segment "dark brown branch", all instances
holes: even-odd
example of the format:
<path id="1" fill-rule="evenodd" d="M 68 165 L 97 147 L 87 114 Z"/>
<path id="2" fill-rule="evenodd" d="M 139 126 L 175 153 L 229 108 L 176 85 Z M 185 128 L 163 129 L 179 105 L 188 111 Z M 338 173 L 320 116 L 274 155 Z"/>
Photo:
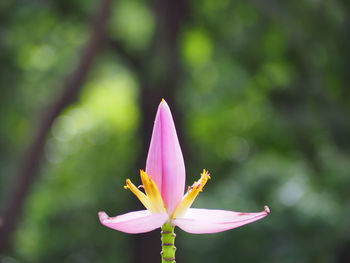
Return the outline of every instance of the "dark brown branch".
<path id="1" fill-rule="evenodd" d="M 16 180 L 13 188 L 10 194 L 8 203 L 6 205 L 0 221 L 0 253 L 2 253 L 8 248 L 12 234 L 15 230 L 21 214 L 22 209 L 31 187 L 38 174 L 38 169 L 46 139 L 49 133 L 51 126 L 56 118 L 62 111 L 66 107 L 72 103 L 77 99 L 80 90 L 89 70 L 93 64 L 94 59 L 101 47 L 105 36 L 105 30 L 107 19 L 109 15 L 111 0 L 101 0 L 101 4 L 94 21 L 92 25 L 92 30 L 91 37 L 83 53 L 75 71 L 67 80 L 63 85 L 62 94 L 51 105 L 41 119 L 38 128 L 28 149 L 18 164 L 19 169 L 16 175 Z"/>

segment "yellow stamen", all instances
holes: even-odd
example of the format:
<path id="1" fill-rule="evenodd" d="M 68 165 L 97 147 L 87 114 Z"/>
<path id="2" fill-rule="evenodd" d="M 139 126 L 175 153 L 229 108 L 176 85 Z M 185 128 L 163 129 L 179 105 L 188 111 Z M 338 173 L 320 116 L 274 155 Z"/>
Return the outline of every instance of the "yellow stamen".
<path id="1" fill-rule="evenodd" d="M 141 202 L 149 211 L 153 212 L 152 206 L 150 201 L 148 197 L 142 192 L 128 179 L 126 181 L 126 186 L 125 184 L 124 189 L 130 189 L 132 193 L 134 193 L 136 196 Z"/>
<path id="2" fill-rule="evenodd" d="M 147 174 L 142 170 L 140 170 L 140 175 L 147 197 L 148 197 L 153 208 L 156 212 L 166 212 L 166 210 L 163 201 L 156 184 L 155 183 L 151 178 L 149 178 Z"/>
<path id="3" fill-rule="evenodd" d="M 175 218 L 179 216 L 182 216 L 186 211 L 192 204 L 199 193 L 203 191 L 203 188 L 207 182 L 211 178 L 208 172 L 204 168 L 203 171 L 201 175 L 201 178 L 190 187 L 189 187 L 187 192 L 180 203 L 179 204 L 176 208 L 171 218 Z"/>
<path id="4" fill-rule="evenodd" d="M 162 198 L 156 185 L 152 179 L 148 177 L 148 175 L 142 170 L 140 170 L 140 174 L 143 186 L 144 189 L 146 194 L 145 194 L 141 191 L 128 179 L 126 181 L 126 185 L 123 187 L 126 189 L 130 189 L 137 197 L 141 202 L 151 213 L 155 213 L 166 212 L 166 211 Z"/>

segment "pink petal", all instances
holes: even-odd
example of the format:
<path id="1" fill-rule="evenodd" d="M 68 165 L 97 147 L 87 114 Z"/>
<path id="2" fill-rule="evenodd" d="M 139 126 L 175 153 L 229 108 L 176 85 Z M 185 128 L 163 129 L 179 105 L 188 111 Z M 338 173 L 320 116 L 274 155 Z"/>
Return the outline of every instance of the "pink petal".
<path id="1" fill-rule="evenodd" d="M 148 232 L 160 227 L 169 219 L 168 215 L 165 213 L 160 213 L 152 214 L 147 210 L 137 211 L 131 212 L 118 216 L 110 218 L 105 212 L 99 212 L 98 215 L 101 223 L 108 227 L 122 232 L 134 234 Z"/>
<path id="2" fill-rule="evenodd" d="M 255 213 L 244 213 L 229 211 L 222 210 L 202 209 L 191 208 L 187 210 L 186 214 L 181 218 L 175 218 L 172 222 L 183 230 L 187 232 L 196 234 L 213 233 L 220 232 L 231 229 L 236 228 L 241 226 L 261 219 L 270 213 L 269 207 L 265 206 L 265 210 L 261 212 Z"/>
<path id="3" fill-rule="evenodd" d="M 171 112 L 165 100 L 162 100 L 158 108 L 153 129 L 152 137 L 148 154 L 146 165 L 146 173 L 154 180 L 157 185 L 169 214 L 171 214 L 182 199 L 184 193 L 185 183 L 185 167 L 183 158 L 175 127 Z"/>

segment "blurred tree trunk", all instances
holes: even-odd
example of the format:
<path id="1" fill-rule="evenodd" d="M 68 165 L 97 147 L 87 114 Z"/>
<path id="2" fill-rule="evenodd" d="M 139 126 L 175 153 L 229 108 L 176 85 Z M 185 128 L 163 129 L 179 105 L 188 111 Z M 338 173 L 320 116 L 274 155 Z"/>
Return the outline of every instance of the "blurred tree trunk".
<path id="1" fill-rule="evenodd" d="M 41 119 L 36 132 L 27 150 L 18 164 L 18 171 L 16 175 L 13 188 L 9 193 L 9 199 L 0 218 L 0 253 L 2 253 L 9 247 L 11 237 L 15 230 L 20 218 L 23 206 L 32 186 L 38 175 L 38 169 L 46 139 L 50 131 L 52 125 L 57 116 L 61 113 L 63 109 L 74 102 L 77 98 L 82 86 L 98 52 L 101 48 L 105 34 L 105 28 L 107 20 L 109 16 L 109 11 L 112 0 L 102 0 L 93 23 L 90 41 L 82 54 L 79 62 L 75 71 L 65 83 L 62 90 L 62 94 L 48 107 Z"/>
<path id="2" fill-rule="evenodd" d="M 163 97 L 167 101 L 171 108 L 177 128 L 180 141 L 182 141 L 181 124 L 181 116 L 175 102 L 176 94 L 179 88 L 179 81 L 181 78 L 181 67 L 179 59 L 179 52 L 178 47 L 180 27 L 185 17 L 186 13 L 185 0 L 174 1 L 170 0 L 160 0 L 155 3 L 154 10 L 157 23 L 157 30 L 153 45 L 149 51 L 147 62 L 143 63 L 142 72 L 140 75 L 141 88 L 140 99 L 142 118 L 141 122 L 142 144 L 138 166 L 145 169 L 145 163 L 152 132 L 153 125 L 157 107 Z M 137 235 L 134 239 L 135 248 L 134 259 L 135 263 L 145 262 L 149 263 L 161 262 L 160 255 L 160 229 L 149 233 Z"/>

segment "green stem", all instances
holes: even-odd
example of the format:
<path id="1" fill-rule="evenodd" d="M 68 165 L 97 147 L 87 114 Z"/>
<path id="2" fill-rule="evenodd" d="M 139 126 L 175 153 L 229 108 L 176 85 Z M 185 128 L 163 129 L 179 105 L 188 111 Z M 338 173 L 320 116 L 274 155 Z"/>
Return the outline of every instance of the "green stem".
<path id="1" fill-rule="evenodd" d="M 169 223 L 165 223 L 162 227 L 161 235 L 162 247 L 161 257 L 162 259 L 162 263 L 175 263 L 175 254 L 176 248 L 174 244 L 176 235 L 174 232 L 174 226 L 173 226 Z"/>

